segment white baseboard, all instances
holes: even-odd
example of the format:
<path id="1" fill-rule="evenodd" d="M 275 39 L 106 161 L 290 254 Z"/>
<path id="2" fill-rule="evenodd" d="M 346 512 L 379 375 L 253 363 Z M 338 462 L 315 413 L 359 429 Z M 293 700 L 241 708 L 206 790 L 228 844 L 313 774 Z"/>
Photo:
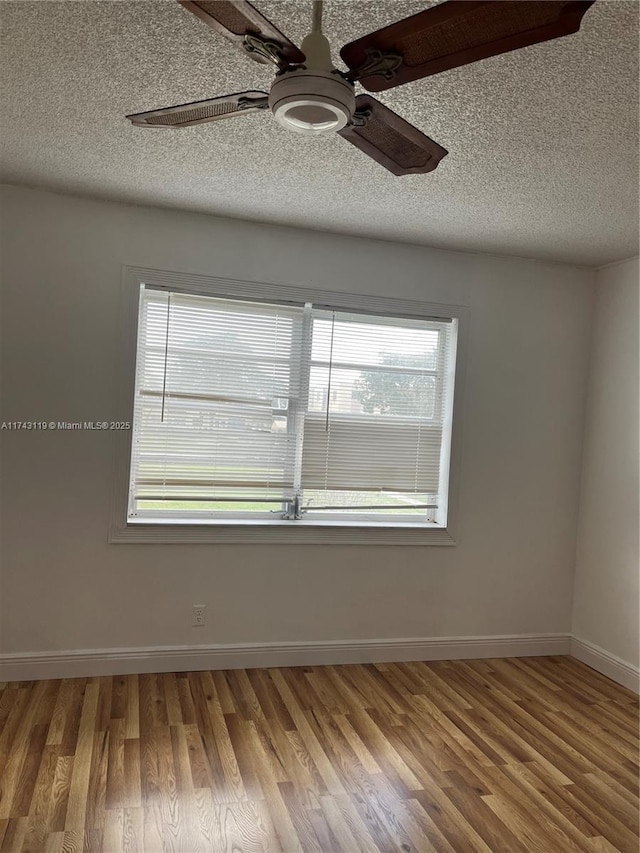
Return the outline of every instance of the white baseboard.
<path id="1" fill-rule="evenodd" d="M 635 666 L 608 652 L 604 649 L 583 639 L 572 636 L 570 643 L 570 654 L 577 659 L 622 685 L 637 693 L 640 693 L 640 669 Z"/>
<path id="2" fill-rule="evenodd" d="M 53 652 L 31 652 L 0 655 L 0 681 L 13 681 L 142 673 L 332 664 L 367 663 L 393 661 L 469 659 L 476 658 L 564 655 L 569 653 L 571 637 L 567 634 L 532 634 L 503 636 L 381 639 L 347 641 L 285 642 L 276 643 L 77 650 Z"/>

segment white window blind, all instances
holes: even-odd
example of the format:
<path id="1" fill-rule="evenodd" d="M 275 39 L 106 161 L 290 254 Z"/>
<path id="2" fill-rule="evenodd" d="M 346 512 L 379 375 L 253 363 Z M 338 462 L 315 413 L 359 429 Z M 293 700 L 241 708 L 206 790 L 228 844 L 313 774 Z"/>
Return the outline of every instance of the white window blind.
<path id="1" fill-rule="evenodd" d="M 313 307 L 247 302 L 142 288 L 140 307 L 129 510 L 130 519 L 227 517 L 334 521 L 429 522 L 446 499 L 456 335 L 456 321 L 378 316 Z"/>
<path id="2" fill-rule="evenodd" d="M 301 349 L 302 309 L 219 299 L 143 288 L 141 295 L 131 475 L 130 511 L 173 511 L 179 514 L 207 510 L 259 510 L 272 503 L 276 508 L 294 496 L 294 466 L 302 431 L 297 427 L 295 401 L 299 394 L 299 365 Z"/>
<path id="3" fill-rule="evenodd" d="M 325 512 L 335 506 L 355 511 L 425 515 L 424 510 L 437 508 L 440 485 L 440 470 L 445 407 L 448 391 L 451 323 L 379 317 L 351 313 L 317 310 L 313 311 L 309 406 L 305 420 L 302 471 L 304 505 L 310 513 L 321 506 Z"/>

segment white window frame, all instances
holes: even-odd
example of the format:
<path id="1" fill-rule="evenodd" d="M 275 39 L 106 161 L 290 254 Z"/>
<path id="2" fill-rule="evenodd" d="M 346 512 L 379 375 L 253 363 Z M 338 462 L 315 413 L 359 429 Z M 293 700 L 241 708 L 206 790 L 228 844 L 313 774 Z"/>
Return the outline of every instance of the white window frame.
<path id="1" fill-rule="evenodd" d="M 454 382 L 450 384 L 454 398 L 451 418 L 444 426 L 440 493 L 446 496 L 446 506 L 436 511 L 434 522 L 410 523 L 351 518 L 347 520 L 303 518 L 294 522 L 278 519 L 237 518 L 232 521 L 209 520 L 195 524 L 192 517 L 152 523 L 127 522 L 132 431 L 115 431 L 113 435 L 115 464 L 109 538 L 110 543 L 147 543 L 164 544 L 195 543 L 260 544 L 331 544 L 456 545 L 456 539 L 466 342 L 469 313 L 468 306 L 425 302 L 274 284 L 125 266 L 122 275 L 120 353 L 117 375 L 119 395 L 117 420 L 133 423 L 140 287 L 144 284 L 151 287 L 215 297 L 260 300 L 301 305 L 310 302 L 316 307 L 373 314 L 428 319 L 457 319 L 457 341 Z M 446 453 L 450 438 L 450 453 Z"/>

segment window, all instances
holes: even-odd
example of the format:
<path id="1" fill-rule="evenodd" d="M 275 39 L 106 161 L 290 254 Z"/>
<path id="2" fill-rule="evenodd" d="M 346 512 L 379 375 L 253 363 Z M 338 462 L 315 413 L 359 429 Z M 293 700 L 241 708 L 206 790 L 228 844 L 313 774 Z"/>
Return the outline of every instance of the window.
<path id="1" fill-rule="evenodd" d="M 109 540 L 113 543 L 212 543 L 454 545 L 461 448 L 463 372 L 468 309 L 463 306 L 255 282 L 124 266 L 122 283 L 119 403 L 115 420 L 134 429 L 111 432 L 115 466 Z"/>
<path id="2" fill-rule="evenodd" d="M 273 523 L 334 525 L 445 526 L 457 326 L 455 318 L 422 318 L 332 309 L 311 303 L 291 304 L 211 296 L 142 285 L 140 293 L 128 514 L 128 524 L 160 524 Z"/>

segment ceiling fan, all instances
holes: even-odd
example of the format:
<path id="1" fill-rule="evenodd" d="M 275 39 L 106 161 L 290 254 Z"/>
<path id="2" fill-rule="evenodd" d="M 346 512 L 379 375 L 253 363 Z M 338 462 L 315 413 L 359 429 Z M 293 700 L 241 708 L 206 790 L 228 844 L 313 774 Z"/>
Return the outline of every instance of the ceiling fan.
<path id="1" fill-rule="evenodd" d="M 370 92 L 379 92 L 482 59 L 574 33 L 594 0 L 448 0 L 362 37 L 344 46 L 339 53 L 348 70 L 335 69 L 331 59 L 330 47 L 321 30 L 322 0 L 314 1 L 312 32 L 303 39 L 301 51 L 247 0 L 178 0 L 179 4 L 234 43 L 254 60 L 275 65 L 277 74 L 269 92 L 251 90 L 126 116 L 135 126 L 177 128 L 224 119 L 253 112 L 270 110 L 278 123 L 294 132 L 313 136 L 336 132 L 397 176 L 433 171 L 448 151 L 369 94 L 354 95 L 356 81 Z"/>

